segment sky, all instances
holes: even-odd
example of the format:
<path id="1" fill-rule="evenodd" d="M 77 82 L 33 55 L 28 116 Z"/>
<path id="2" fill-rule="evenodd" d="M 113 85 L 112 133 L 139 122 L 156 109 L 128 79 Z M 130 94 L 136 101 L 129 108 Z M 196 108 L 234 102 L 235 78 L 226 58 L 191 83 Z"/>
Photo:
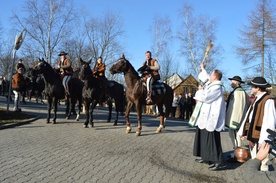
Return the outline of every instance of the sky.
<path id="1" fill-rule="evenodd" d="M 179 24 L 179 9 L 183 6 L 184 0 L 99 0 L 76 0 L 75 2 L 77 6 L 82 7 L 87 10 L 93 15 L 102 15 L 106 10 L 111 10 L 119 15 L 123 20 L 125 33 L 124 44 L 127 52 L 126 57 L 137 70 L 145 59 L 145 51 L 150 50 L 151 44 L 151 37 L 149 30 L 153 22 L 153 18 L 157 15 L 164 16 L 169 16 L 175 29 Z M 246 67 L 241 64 L 241 59 L 238 58 L 234 52 L 233 46 L 239 44 L 238 40 L 239 32 L 242 28 L 242 26 L 248 24 L 248 17 L 255 8 L 257 0 L 188 0 L 184 1 L 187 2 L 193 6 L 195 15 L 205 15 L 218 20 L 218 23 L 216 32 L 217 42 L 213 44 L 221 44 L 225 52 L 222 53 L 223 60 L 217 69 L 224 70 L 223 77 L 228 78 L 238 75 L 244 78 L 245 74 L 244 70 Z M 7 31 L 10 25 L 9 18 L 12 14 L 12 11 L 19 11 L 24 1 L 22 0 L 0 0 L 1 4 L 0 9 L 0 21 L 4 30 Z M 179 59 L 180 69 L 185 68 L 185 65 L 181 63 L 182 58 L 179 55 L 179 48 L 175 48 L 173 52 L 175 59 Z M 272 1 L 274 6 L 276 5 L 276 1 Z"/>

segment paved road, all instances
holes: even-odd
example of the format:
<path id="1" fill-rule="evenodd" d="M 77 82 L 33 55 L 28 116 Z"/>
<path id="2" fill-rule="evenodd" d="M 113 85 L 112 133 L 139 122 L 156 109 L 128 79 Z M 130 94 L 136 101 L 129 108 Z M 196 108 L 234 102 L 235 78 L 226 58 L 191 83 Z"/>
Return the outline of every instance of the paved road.
<path id="1" fill-rule="evenodd" d="M 135 137 L 136 120 L 135 113 L 131 114 L 133 132 L 129 134 L 125 134 L 125 127 L 124 118 L 120 115 L 119 126 L 114 126 L 106 121 L 107 115 L 107 111 L 102 108 L 98 108 L 95 112 L 95 128 L 83 128 L 84 116 L 83 113 L 79 122 L 72 120 L 65 121 L 63 112 L 59 112 L 57 124 L 46 124 L 45 115 L 46 105 L 38 104 L 30 102 L 23 106 L 23 111 L 27 111 L 41 116 L 41 118 L 31 123 L 13 128 L 8 128 L 0 131 L 0 183 L 7 183 L 37 182 L 42 183 L 68 183 L 72 182 L 83 183 L 170 183 L 201 182 L 242 182 L 241 177 L 244 168 L 244 164 L 228 164 L 227 170 L 217 171 L 208 171 L 208 164 L 200 164 L 195 162 L 192 153 L 193 142 L 195 129 L 187 126 L 187 122 L 172 119 L 168 119 L 166 129 L 159 134 L 155 133 L 155 130 L 158 126 L 158 118 L 150 116 L 143 116 L 143 127 L 141 137 Z M 231 149 L 231 144 L 227 132 L 221 132 L 224 155 L 226 157 Z M 0 106 L 6 106 L 5 100 L 0 97 Z M 59 106 L 62 111 L 63 106 Z M 12 110 L 13 104 L 10 105 Z"/>

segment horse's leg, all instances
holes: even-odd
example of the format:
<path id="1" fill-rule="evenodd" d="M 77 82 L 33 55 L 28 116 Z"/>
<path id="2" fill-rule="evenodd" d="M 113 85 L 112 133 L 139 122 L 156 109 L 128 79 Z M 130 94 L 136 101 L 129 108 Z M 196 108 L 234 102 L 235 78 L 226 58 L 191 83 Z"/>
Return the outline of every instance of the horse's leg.
<path id="1" fill-rule="evenodd" d="M 115 99 L 115 106 L 116 110 L 115 108 L 116 112 L 114 123 L 113 125 L 116 126 L 118 121 L 118 116 L 121 109 L 120 101 L 117 100 L 119 99 Z"/>
<path id="2" fill-rule="evenodd" d="M 160 116 L 160 124 L 156 131 L 157 133 L 161 132 L 164 127 L 164 117 L 163 104 L 158 104 L 158 109 Z"/>
<path id="3" fill-rule="evenodd" d="M 111 100 L 107 100 L 108 107 L 109 111 L 107 122 L 110 122 L 111 121 L 112 109 L 112 101 Z"/>
<path id="4" fill-rule="evenodd" d="M 139 103 L 137 103 L 136 106 L 137 115 L 138 125 L 136 132 L 136 136 L 140 136 L 141 135 L 142 125 L 142 120 L 141 122 L 142 117 L 141 112 L 142 114 L 142 105 Z"/>
<path id="5" fill-rule="evenodd" d="M 89 110 L 90 103 L 86 102 L 85 102 L 84 106 L 85 110 L 85 113 L 86 117 L 85 122 L 83 126 L 84 128 L 88 128 L 89 116 L 89 112 L 90 108 Z"/>
<path id="6" fill-rule="evenodd" d="M 57 112 L 57 105 L 58 99 L 56 98 L 55 97 L 53 103 L 54 101 L 53 105 L 54 103 L 54 113 L 53 124 L 56 124 Z"/>
<path id="7" fill-rule="evenodd" d="M 25 100 L 26 94 L 26 90 L 25 90 L 21 93 L 22 95 L 22 103 L 25 104 L 26 104 Z"/>
<path id="8" fill-rule="evenodd" d="M 93 112 L 97 104 L 97 103 L 94 99 L 90 105 L 89 114 L 90 116 L 89 121 L 91 129 L 92 128 L 94 127 L 93 116 Z"/>
<path id="9" fill-rule="evenodd" d="M 82 103 L 82 99 L 80 99 L 82 98 L 78 99 L 78 110 L 77 115 L 75 120 L 78 121 L 79 121 L 81 111 Z"/>
<path id="10" fill-rule="evenodd" d="M 128 101 L 125 114 L 126 124 L 127 128 L 126 129 L 126 133 L 129 133 L 131 130 L 131 125 L 129 117 L 129 114 L 133 105 L 133 103 L 129 101 Z"/>
<path id="11" fill-rule="evenodd" d="M 68 100 L 67 98 L 66 109 L 66 120 L 70 119 L 71 114 L 72 110 L 75 105 L 72 103 L 74 103 L 72 99 L 73 98 L 69 98 Z"/>
<path id="12" fill-rule="evenodd" d="M 48 110 L 47 123 L 50 123 L 51 113 L 52 105 L 52 101 L 53 101 L 51 97 L 48 96 L 48 107 L 47 105 Z"/>
<path id="13" fill-rule="evenodd" d="M 114 123 L 113 125 L 116 126 L 118 121 L 119 110 L 116 108 L 116 111 Z"/>

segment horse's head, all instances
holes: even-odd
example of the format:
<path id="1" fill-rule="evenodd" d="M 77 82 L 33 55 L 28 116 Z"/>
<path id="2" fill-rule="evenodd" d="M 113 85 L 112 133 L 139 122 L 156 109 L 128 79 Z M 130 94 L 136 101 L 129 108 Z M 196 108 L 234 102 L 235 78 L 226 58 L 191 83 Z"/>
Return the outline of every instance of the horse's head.
<path id="1" fill-rule="evenodd" d="M 121 73 L 126 71 L 128 69 L 129 61 L 127 60 L 126 59 L 124 55 L 123 53 L 122 58 L 119 59 L 115 64 L 111 66 L 110 70 L 109 70 L 111 74 Z"/>
<path id="2" fill-rule="evenodd" d="M 39 60 L 38 65 L 37 63 L 34 67 L 34 71 L 32 72 L 35 72 L 37 74 L 43 74 L 47 72 L 48 71 L 50 71 L 48 70 L 53 68 L 44 60 L 44 58 L 40 59 Z"/>
<path id="3" fill-rule="evenodd" d="M 80 64 L 81 62 L 81 67 L 79 73 L 79 78 L 82 80 L 86 79 L 88 77 L 92 76 L 92 71 L 90 67 L 90 62 L 91 64 L 92 59 L 87 62 L 83 61 L 81 57 L 79 60 Z"/>

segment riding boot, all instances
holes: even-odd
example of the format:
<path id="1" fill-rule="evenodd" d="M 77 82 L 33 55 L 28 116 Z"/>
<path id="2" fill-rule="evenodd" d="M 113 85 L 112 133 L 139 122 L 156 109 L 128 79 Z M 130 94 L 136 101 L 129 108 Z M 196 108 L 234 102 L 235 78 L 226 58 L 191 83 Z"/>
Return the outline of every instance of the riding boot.
<path id="1" fill-rule="evenodd" d="M 149 90 L 147 94 L 146 103 L 148 104 L 152 103 L 151 95 L 151 91 Z"/>

